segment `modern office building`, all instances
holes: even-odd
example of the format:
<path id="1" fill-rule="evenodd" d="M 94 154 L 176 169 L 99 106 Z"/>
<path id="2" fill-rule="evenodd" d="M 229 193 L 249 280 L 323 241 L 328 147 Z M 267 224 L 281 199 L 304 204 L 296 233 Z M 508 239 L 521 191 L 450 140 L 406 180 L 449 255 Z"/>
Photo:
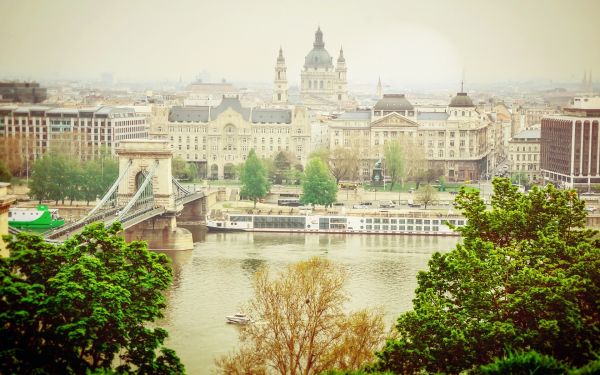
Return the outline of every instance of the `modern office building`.
<path id="1" fill-rule="evenodd" d="M 563 114 L 544 117 L 541 122 L 541 155 L 540 166 L 544 180 L 552 182 L 560 186 L 571 188 L 575 187 L 584 188 L 600 182 L 600 97 L 576 97 L 570 107 L 564 108 Z"/>
<path id="2" fill-rule="evenodd" d="M 5 157 L 12 157 L 14 152 L 15 143 L 18 143 L 18 152 L 26 155 L 15 155 L 28 160 L 34 160 L 53 148 L 84 159 L 90 159 L 108 149 L 113 155 L 121 140 L 147 138 L 149 128 L 146 117 L 136 113 L 133 108 L 119 107 L 61 108 L 55 108 L 44 106 L 18 107 L 13 106 L 0 107 L 0 156 Z"/>

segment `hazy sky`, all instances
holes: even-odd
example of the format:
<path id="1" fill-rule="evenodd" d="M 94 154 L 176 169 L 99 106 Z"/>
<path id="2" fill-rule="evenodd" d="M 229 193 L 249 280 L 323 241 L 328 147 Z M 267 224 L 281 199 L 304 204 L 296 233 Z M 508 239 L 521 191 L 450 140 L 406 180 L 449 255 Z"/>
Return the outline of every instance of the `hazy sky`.
<path id="1" fill-rule="evenodd" d="M 342 44 L 348 67 L 348 81 L 355 83 L 375 83 L 380 75 L 383 82 L 398 85 L 426 84 L 431 85 L 457 85 L 464 73 L 467 83 L 540 80 L 547 81 L 581 81 L 584 69 L 592 69 L 597 82 L 600 78 L 600 0 L 479 0 L 475 1 L 459 0 L 377 0 L 365 1 L 343 0 L 255 0 L 173 0 L 167 1 L 101 0 L 0 0 L 0 78 L 8 77 L 25 79 L 74 78 L 99 79 L 102 72 L 113 72 L 118 81 L 128 81 L 192 80 L 202 71 L 208 72 L 213 80 L 271 82 L 279 45 L 283 47 L 288 69 L 288 79 L 292 85 L 298 82 L 305 55 L 311 50 L 316 28 L 321 25 L 326 48 L 336 60 Z"/>

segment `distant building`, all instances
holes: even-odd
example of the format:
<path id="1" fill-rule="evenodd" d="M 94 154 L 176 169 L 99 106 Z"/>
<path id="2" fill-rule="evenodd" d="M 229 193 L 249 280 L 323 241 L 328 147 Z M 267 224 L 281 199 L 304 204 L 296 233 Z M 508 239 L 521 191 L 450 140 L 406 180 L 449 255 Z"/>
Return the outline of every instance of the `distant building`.
<path id="1" fill-rule="evenodd" d="M 40 103 L 47 99 L 47 88 L 40 87 L 39 83 L 31 82 L 0 82 L 0 102 L 27 103 Z"/>
<path id="2" fill-rule="evenodd" d="M 8 194 L 8 187 L 11 185 L 8 183 L 0 182 L 0 257 L 8 257 L 9 253 L 3 240 L 1 237 L 8 234 L 8 214 L 10 206 L 15 202 L 15 197 Z"/>
<path id="3" fill-rule="evenodd" d="M 10 150 L 6 147 L 14 147 L 15 142 L 19 144 L 17 152 L 21 153 L 20 157 L 29 160 L 34 160 L 42 155 L 52 148 L 63 151 L 83 159 L 90 159 L 99 154 L 105 149 L 114 154 L 119 142 L 126 139 L 147 139 L 149 129 L 146 117 L 136 113 L 133 108 L 123 108 L 107 106 L 75 109 L 71 108 L 55 108 L 43 106 L 19 107 L 0 107 L 0 155 L 14 154 L 16 150 Z"/>
<path id="4" fill-rule="evenodd" d="M 576 187 L 589 186 L 600 182 L 600 97 L 575 97 L 571 107 L 564 109 L 563 114 L 544 117 L 541 123 L 541 153 L 540 166 L 544 180 L 566 187 Z"/>
<path id="5" fill-rule="evenodd" d="M 285 60 L 283 54 L 282 49 L 280 48 L 275 69 L 274 87 L 272 100 L 273 104 L 283 105 L 287 104 L 288 100 L 288 85 L 286 71 L 287 70 Z"/>
<path id="6" fill-rule="evenodd" d="M 510 165 L 510 171 L 512 174 L 517 173 L 524 173 L 527 177 L 528 181 L 532 182 L 536 182 L 541 179 L 540 162 L 540 149 L 541 129 L 528 129 L 516 134 L 509 142 L 508 150 Z"/>
<path id="7" fill-rule="evenodd" d="M 240 90 L 230 83 L 224 81 L 220 83 L 205 83 L 201 81 L 197 81 L 189 85 L 188 85 L 186 89 L 189 93 L 188 97 L 184 101 L 184 105 L 189 106 L 210 106 L 217 105 L 219 104 L 224 95 L 231 96 L 240 95 Z"/>
<path id="8" fill-rule="evenodd" d="M 342 47 L 335 67 L 331 56 L 325 48 L 322 32 L 319 27 L 315 34 L 315 40 L 313 44 L 313 49 L 306 55 L 304 65 L 301 73 L 300 88 L 300 92 L 303 103 L 308 106 L 315 109 L 333 109 L 342 107 L 344 103 L 348 100 L 347 85 L 347 69 Z"/>
<path id="9" fill-rule="evenodd" d="M 168 136 L 171 141 L 174 156 L 197 164 L 201 174 L 213 179 L 233 178 L 235 174 L 235 167 L 245 161 L 250 150 L 254 149 L 259 158 L 273 158 L 279 151 L 286 151 L 295 155 L 298 162 L 304 166 L 310 147 L 310 129 L 307 110 L 303 107 L 297 107 L 293 109 L 268 109 L 243 107 L 237 96 L 225 96 L 218 106 L 176 106 L 172 107 L 165 122 Z"/>
<path id="10" fill-rule="evenodd" d="M 461 181 L 478 179 L 493 168 L 490 159 L 492 148 L 491 119 L 478 111 L 467 94 L 460 91 L 443 111 L 421 110 L 413 106 L 404 94 L 385 94 L 370 111 L 355 111 L 345 112 L 336 118 L 328 121 L 329 129 L 329 149 L 339 147 L 352 148 L 359 156 L 359 175 L 364 179 L 369 179 L 375 162 L 384 156 L 383 147 L 387 141 L 395 139 L 402 140 L 411 140 L 417 150 L 423 153 L 427 163 L 426 168 L 446 177 L 449 181 Z"/>

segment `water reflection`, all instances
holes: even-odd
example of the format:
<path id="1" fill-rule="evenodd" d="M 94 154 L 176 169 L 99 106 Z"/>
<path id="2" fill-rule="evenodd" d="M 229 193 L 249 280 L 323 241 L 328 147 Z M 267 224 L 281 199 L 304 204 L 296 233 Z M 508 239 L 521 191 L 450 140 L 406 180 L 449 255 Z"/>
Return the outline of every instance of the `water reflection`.
<path id="1" fill-rule="evenodd" d="M 168 305 L 164 320 L 159 323 L 171 333 L 166 345 L 176 350 L 186 367 L 188 374 L 207 374 L 211 372 L 214 357 L 228 352 L 237 346 L 237 329 L 225 323 L 225 316 L 237 312 L 251 296 L 252 277 L 260 267 L 267 265 L 276 273 L 289 264 L 315 256 L 323 256 L 346 268 L 349 275 L 347 290 L 351 297 L 346 306 L 350 311 L 380 305 L 384 307 L 386 323 L 391 326 L 400 313 L 410 309 L 416 283 L 416 272 L 426 269 L 428 260 L 433 252 L 450 250 L 459 241 L 456 237 L 396 236 L 313 234 L 280 234 L 239 232 L 235 233 L 197 233 L 202 240 L 196 244 L 192 252 L 163 252 L 173 259 L 175 281 L 167 293 Z"/>

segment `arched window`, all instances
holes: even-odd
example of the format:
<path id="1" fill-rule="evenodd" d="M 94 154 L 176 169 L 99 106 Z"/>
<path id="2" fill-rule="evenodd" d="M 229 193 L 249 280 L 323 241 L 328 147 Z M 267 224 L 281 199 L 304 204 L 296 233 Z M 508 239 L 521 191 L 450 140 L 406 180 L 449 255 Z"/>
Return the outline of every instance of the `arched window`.
<path id="1" fill-rule="evenodd" d="M 278 80 L 282 79 L 281 78 L 281 73 L 282 72 L 278 71 L 277 76 Z"/>
<path id="2" fill-rule="evenodd" d="M 324 83 L 322 79 L 320 82 L 320 84 L 319 88 L 322 89 L 324 88 Z"/>
<path id="3" fill-rule="evenodd" d="M 311 89 L 312 87 L 312 82 L 310 79 L 308 82 L 308 88 Z"/>
<path id="4" fill-rule="evenodd" d="M 278 98 L 278 101 L 281 101 L 281 94 L 279 93 L 277 94 Z"/>

